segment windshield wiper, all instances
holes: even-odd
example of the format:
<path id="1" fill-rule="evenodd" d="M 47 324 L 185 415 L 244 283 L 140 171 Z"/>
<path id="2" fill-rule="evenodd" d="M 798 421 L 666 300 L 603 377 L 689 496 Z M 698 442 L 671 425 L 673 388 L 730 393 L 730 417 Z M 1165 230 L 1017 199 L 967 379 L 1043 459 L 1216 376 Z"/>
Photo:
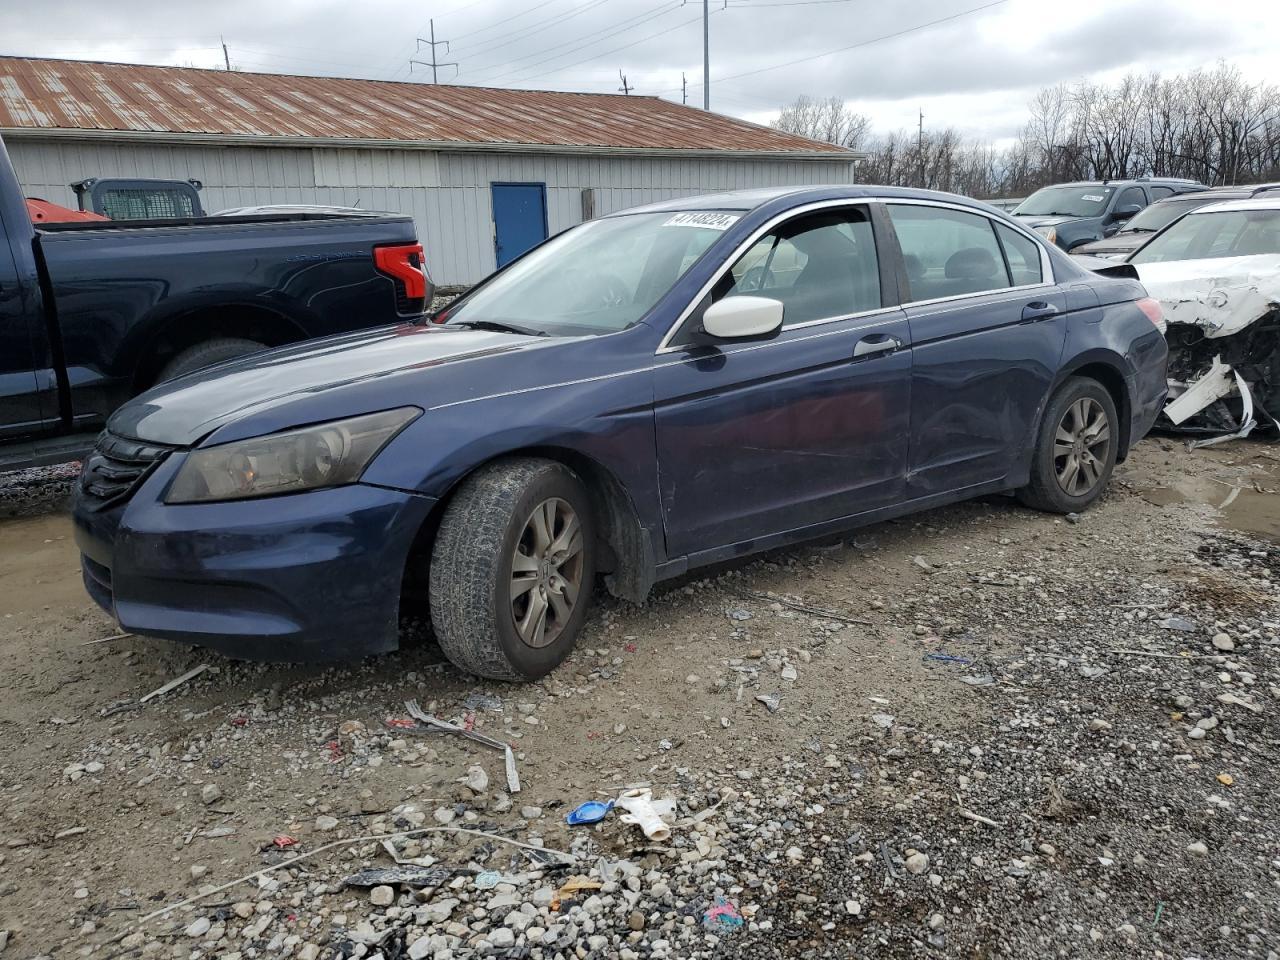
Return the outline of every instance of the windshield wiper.
<path id="1" fill-rule="evenodd" d="M 447 324 L 447 326 L 512 333 L 523 335 L 544 337 L 549 336 L 548 332 L 504 322 L 488 320 L 475 320 L 473 321 L 461 321 Z"/>
<path id="2" fill-rule="evenodd" d="M 1152 228 L 1137 226 L 1139 227 L 1129 227 L 1119 232 L 1138 233 L 1152 233 L 1156 232 L 1156 228 Z"/>

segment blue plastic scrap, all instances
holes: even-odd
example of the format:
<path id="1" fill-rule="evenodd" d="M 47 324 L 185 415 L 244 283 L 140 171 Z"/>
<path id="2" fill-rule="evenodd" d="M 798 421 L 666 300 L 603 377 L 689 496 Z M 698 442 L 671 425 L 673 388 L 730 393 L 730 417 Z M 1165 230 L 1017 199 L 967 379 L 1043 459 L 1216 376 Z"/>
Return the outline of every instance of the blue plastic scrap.
<path id="1" fill-rule="evenodd" d="M 611 799 L 607 802 L 593 801 L 586 801 L 566 815 L 566 821 L 570 826 L 594 824 L 604 819 L 612 809 L 615 801 Z"/>
<path id="2" fill-rule="evenodd" d="M 971 659 L 960 656 L 937 652 L 925 654 L 925 660 L 930 660 L 947 663 L 954 663 L 966 665 L 973 663 Z"/>

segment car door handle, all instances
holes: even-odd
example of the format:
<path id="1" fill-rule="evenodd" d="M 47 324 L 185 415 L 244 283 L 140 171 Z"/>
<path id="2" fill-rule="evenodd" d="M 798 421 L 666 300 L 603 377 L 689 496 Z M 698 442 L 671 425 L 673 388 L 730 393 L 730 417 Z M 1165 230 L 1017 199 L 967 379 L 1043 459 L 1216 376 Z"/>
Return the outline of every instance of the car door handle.
<path id="1" fill-rule="evenodd" d="M 1022 322 L 1026 323 L 1035 322 L 1051 319 L 1059 313 L 1058 308 L 1053 304 L 1043 301 L 1034 301 L 1027 304 L 1023 309 L 1021 316 Z"/>
<path id="2" fill-rule="evenodd" d="M 903 342 L 897 337 L 885 334 L 873 334 L 864 337 L 856 343 L 853 353 L 855 359 L 860 357 L 895 351 L 903 347 Z"/>

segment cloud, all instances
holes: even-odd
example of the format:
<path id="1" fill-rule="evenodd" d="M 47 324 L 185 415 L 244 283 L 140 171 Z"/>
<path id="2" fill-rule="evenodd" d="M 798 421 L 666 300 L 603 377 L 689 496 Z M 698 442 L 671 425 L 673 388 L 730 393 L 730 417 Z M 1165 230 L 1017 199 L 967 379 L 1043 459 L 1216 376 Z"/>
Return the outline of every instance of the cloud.
<path id="1" fill-rule="evenodd" d="M 881 42 L 865 42 L 963 11 L 982 0 L 914 0 L 890 4 L 864 0 L 801 4 L 793 0 L 730 0 L 711 15 L 713 108 L 761 121 L 801 94 L 842 97 L 886 128 L 910 125 L 921 106 L 930 124 L 954 126 L 975 136 L 1000 137 L 1014 134 L 1025 118 L 1025 104 L 1038 88 L 1059 82 L 1133 72 L 1188 70 L 1226 57 L 1265 77 L 1271 61 L 1264 42 L 1280 33 L 1280 4 L 1231 0 L 1075 0 L 1070 4 L 1020 0 Z M 420 0 L 273 0 L 221 0 L 214 8 L 155 0 L 45 0 L 5 27 L 0 53 L 216 66 L 222 65 L 221 38 L 226 38 L 233 64 L 243 70 L 417 80 L 426 74 L 408 64 L 428 26 Z M 446 60 L 459 61 L 458 82 L 614 92 L 622 69 L 638 93 L 679 99 L 682 73 L 687 76 L 690 103 L 701 103 L 702 43 L 700 4 L 653 0 L 459 0 L 432 11 L 437 38 L 451 42 Z M 776 69 L 761 69 L 795 59 L 803 62 Z M 821 53 L 864 44 L 826 57 Z"/>

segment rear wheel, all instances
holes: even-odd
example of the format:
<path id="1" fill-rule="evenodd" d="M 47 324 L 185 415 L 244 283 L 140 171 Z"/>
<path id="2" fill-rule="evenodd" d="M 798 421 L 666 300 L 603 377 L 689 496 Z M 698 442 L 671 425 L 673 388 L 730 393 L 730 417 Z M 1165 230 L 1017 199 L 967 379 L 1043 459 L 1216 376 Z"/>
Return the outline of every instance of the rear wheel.
<path id="1" fill-rule="evenodd" d="M 584 622 L 594 576 L 594 533 L 587 492 L 579 478 L 565 465 L 545 459 L 524 458 L 499 461 L 482 468 L 462 485 L 444 512 L 432 552 L 429 589 L 432 625 L 443 652 L 457 667 L 490 679 L 525 681 L 536 680 L 554 669 L 571 651 Z"/>
<path id="2" fill-rule="evenodd" d="M 156 382 L 162 382 L 217 363 L 258 352 L 267 348 L 265 344 L 245 338 L 235 338 L 225 337 L 210 340 L 197 344 L 178 353 L 163 367 Z"/>
<path id="3" fill-rule="evenodd" d="M 1118 422 L 1114 402 L 1106 389 L 1097 381 L 1081 377 L 1067 380 L 1051 398 L 1041 424 L 1034 453 L 1030 482 L 1017 493 L 1022 503 L 1037 509 L 1059 513 L 1073 513 L 1085 509 L 1103 493 L 1117 458 Z"/>

